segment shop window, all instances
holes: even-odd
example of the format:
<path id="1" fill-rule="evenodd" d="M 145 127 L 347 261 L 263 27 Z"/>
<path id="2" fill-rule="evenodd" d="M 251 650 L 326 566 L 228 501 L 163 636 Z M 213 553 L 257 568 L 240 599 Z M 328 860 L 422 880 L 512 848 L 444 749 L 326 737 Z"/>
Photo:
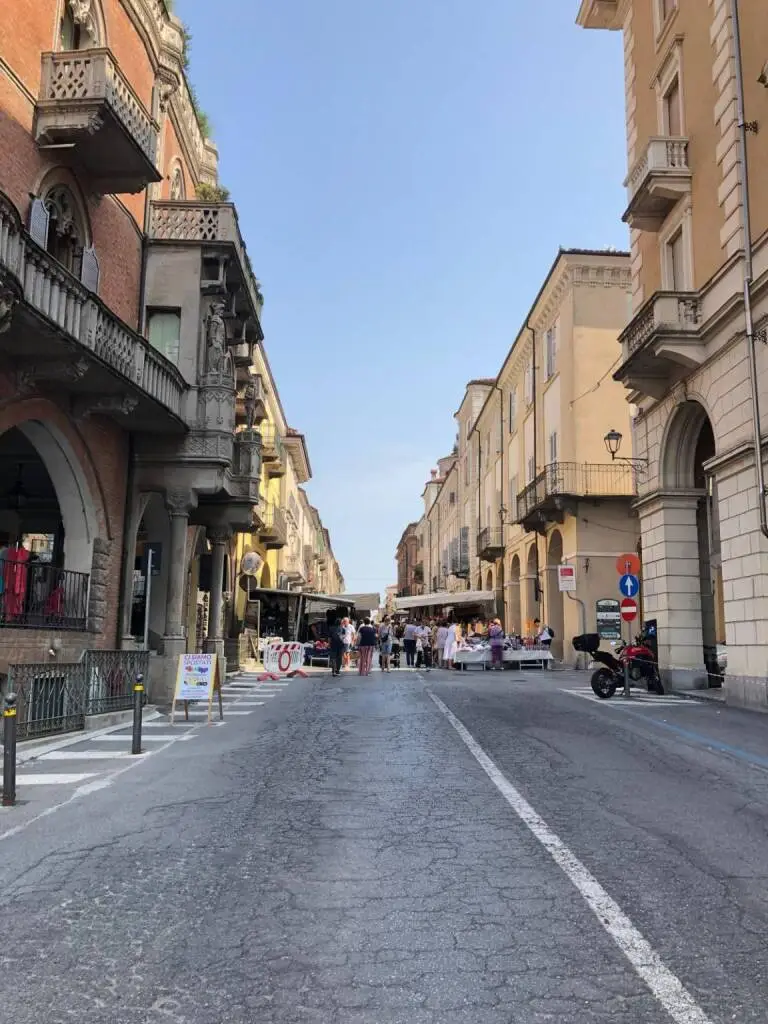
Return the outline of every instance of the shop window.
<path id="1" fill-rule="evenodd" d="M 179 357 L 181 314 L 180 309 L 149 309 L 147 321 L 148 327 L 147 333 L 150 344 L 177 366 Z"/>

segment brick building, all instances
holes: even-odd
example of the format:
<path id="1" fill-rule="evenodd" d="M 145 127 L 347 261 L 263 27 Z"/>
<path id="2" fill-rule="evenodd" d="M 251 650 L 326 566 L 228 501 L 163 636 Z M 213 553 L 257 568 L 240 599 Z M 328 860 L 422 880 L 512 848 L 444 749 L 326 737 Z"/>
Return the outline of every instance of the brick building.
<path id="1" fill-rule="evenodd" d="M 257 415 L 266 363 L 260 319 L 263 299 L 240 231 L 236 209 L 217 186 L 217 150 L 204 135 L 184 73 L 184 28 L 163 0 L 17 0 L 0 19 L 0 407 L 0 622 L 3 638 L 0 673 L 12 662 L 69 662 L 88 648 L 130 649 L 148 644 L 154 652 L 151 697 L 168 699 L 178 654 L 203 649 L 223 652 L 229 600 L 238 583 L 235 535 L 265 532 L 268 515 L 280 520 L 286 491 L 274 466 L 287 426 Z M 274 469 L 262 475 L 262 456 Z"/>

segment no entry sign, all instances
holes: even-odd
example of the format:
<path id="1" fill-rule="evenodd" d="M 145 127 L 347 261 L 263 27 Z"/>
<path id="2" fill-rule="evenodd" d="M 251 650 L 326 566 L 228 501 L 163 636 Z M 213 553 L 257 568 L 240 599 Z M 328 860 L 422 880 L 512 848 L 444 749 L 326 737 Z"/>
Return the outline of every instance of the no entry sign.
<path id="1" fill-rule="evenodd" d="M 631 622 L 637 617 L 638 612 L 637 601 L 633 598 L 624 598 L 621 603 L 621 616 L 624 621 Z"/>

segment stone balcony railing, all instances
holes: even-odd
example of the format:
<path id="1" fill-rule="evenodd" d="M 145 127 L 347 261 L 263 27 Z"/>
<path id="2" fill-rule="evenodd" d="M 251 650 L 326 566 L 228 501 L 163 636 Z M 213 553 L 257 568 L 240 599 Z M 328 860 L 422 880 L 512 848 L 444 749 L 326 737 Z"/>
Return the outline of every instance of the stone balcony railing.
<path id="1" fill-rule="evenodd" d="M 658 334 L 673 334 L 692 337 L 696 335 L 699 329 L 701 316 L 700 309 L 700 301 L 696 292 L 657 292 L 644 304 L 619 337 L 622 346 L 625 361 L 648 344 Z"/>
<path id="2" fill-rule="evenodd" d="M 261 469 L 261 436 L 257 430 L 244 429 L 236 432 L 234 438 L 233 459 L 231 473 L 238 488 L 238 496 L 246 497 L 255 504 L 259 501 L 259 492 Z"/>
<path id="3" fill-rule="evenodd" d="M 663 397 L 670 387 L 702 364 L 707 356 L 706 344 L 702 337 L 702 319 L 701 300 L 697 292 L 656 292 L 640 309 L 619 337 L 622 346 L 623 362 L 613 376 L 631 391 L 657 398 Z"/>
<path id="4" fill-rule="evenodd" d="M 116 374 L 132 392 L 151 399 L 178 418 L 182 413 L 182 398 L 186 386 L 180 372 L 146 340 L 116 317 L 98 297 L 87 289 L 52 256 L 36 244 L 22 228 L 17 212 L 6 196 L 0 193 L 0 271 L 19 283 L 20 300 L 42 317 L 42 325 L 62 337 L 65 343 L 74 344 L 81 355 L 93 357 Z M 25 340 L 20 335 L 18 343 L 20 357 L 24 354 Z M 9 351 L 13 337 L 13 333 L 5 336 L 5 349 Z"/>
<path id="5" fill-rule="evenodd" d="M 259 533 L 268 548 L 284 547 L 287 542 L 287 522 L 283 510 L 271 502 L 265 502 L 258 511 L 258 517 L 261 523 Z"/>
<path id="6" fill-rule="evenodd" d="M 106 47 L 74 51 L 50 52 L 42 54 L 41 83 L 35 118 L 35 140 L 42 146 L 63 146 L 107 192 L 140 191 L 150 182 L 160 180 L 161 176 L 155 165 L 158 142 L 158 126 L 123 74 L 113 54 Z"/>
<path id="7" fill-rule="evenodd" d="M 150 239 L 159 241 L 208 244 L 229 243 L 233 247 L 242 270 L 243 279 L 256 317 L 260 320 L 263 301 L 239 227 L 237 214 L 234 204 L 227 202 L 206 202 L 195 200 L 151 202 Z"/>
<path id="8" fill-rule="evenodd" d="M 625 180 L 628 204 L 624 219 L 631 227 L 643 230 L 657 230 L 671 209 L 683 195 L 690 193 L 692 176 L 688 161 L 688 139 L 681 137 L 652 137 Z"/>

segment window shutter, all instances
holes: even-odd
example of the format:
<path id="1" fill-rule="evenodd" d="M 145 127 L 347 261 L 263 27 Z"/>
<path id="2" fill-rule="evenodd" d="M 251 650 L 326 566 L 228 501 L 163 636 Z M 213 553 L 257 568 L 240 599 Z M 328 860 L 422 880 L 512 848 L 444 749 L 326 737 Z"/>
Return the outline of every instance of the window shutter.
<path id="1" fill-rule="evenodd" d="M 85 247 L 82 252 L 81 263 L 81 281 L 86 288 L 93 292 L 98 292 L 100 273 L 99 262 L 93 246 Z"/>
<path id="2" fill-rule="evenodd" d="M 45 249 L 47 245 L 49 222 L 49 212 L 41 198 L 34 198 L 30 206 L 28 228 L 32 240 Z"/>
<path id="3" fill-rule="evenodd" d="M 459 541 L 459 561 L 460 571 L 465 572 L 469 570 L 469 527 L 461 527 Z"/>

